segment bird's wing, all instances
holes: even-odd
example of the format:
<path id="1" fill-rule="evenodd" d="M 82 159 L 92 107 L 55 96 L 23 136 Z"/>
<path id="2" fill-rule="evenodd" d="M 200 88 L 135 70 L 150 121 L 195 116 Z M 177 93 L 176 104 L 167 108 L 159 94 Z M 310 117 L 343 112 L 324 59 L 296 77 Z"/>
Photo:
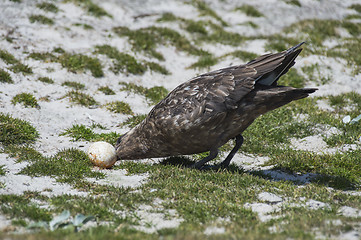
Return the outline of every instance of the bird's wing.
<path id="1" fill-rule="evenodd" d="M 202 122 L 219 119 L 221 121 L 228 111 L 238 108 L 237 103 L 245 96 L 254 89 L 256 82 L 269 82 L 269 79 L 274 75 L 274 82 L 293 64 L 294 58 L 298 55 L 301 49 L 295 47 L 286 51 L 274 54 L 267 54 L 259 57 L 243 65 L 229 67 L 203 74 L 192 79 L 180 85 L 167 95 L 168 96 L 156 105 L 149 114 L 147 120 L 152 120 L 164 127 L 174 126 L 181 127 L 191 123 L 199 126 Z"/>

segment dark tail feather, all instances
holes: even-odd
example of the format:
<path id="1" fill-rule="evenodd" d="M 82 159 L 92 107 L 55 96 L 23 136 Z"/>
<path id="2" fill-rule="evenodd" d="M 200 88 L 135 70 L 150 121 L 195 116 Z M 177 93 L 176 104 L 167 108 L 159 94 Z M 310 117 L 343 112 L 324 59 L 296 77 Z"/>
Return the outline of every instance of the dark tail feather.
<path id="1" fill-rule="evenodd" d="M 277 81 L 282 75 L 286 74 L 291 67 L 295 64 L 295 60 L 302 50 L 303 49 L 297 49 L 305 42 L 301 42 L 295 46 L 290 48 L 287 50 L 277 54 L 275 54 L 279 56 L 278 58 L 282 57 L 281 60 L 280 64 L 272 71 L 260 77 L 257 81 L 258 83 L 266 85 L 277 85 Z"/>
<path id="2" fill-rule="evenodd" d="M 257 85 L 254 91 L 248 96 L 253 99 L 247 101 L 252 101 L 258 105 L 260 109 L 266 109 L 266 112 L 273 110 L 293 101 L 296 100 L 308 97 L 309 95 L 317 90 L 316 88 L 298 88 L 278 86 L 274 86 Z"/>
<path id="3" fill-rule="evenodd" d="M 283 87 L 275 87 L 280 90 L 279 91 L 278 93 L 274 93 L 274 95 L 270 101 L 271 109 L 274 109 L 282 106 L 296 100 L 302 99 L 307 97 L 312 93 L 319 89 L 315 88 L 303 88 L 297 89 L 299 88 Z"/>

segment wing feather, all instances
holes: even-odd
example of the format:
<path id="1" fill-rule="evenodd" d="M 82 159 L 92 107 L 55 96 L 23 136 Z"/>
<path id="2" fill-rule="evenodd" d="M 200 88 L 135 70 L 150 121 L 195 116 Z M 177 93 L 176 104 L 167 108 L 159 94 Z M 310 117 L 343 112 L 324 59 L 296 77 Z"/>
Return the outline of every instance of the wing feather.
<path id="1" fill-rule="evenodd" d="M 263 55 L 243 65 L 229 67 L 203 74 L 196 77 L 180 85 L 167 95 L 168 96 L 156 105 L 147 117 L 148 121 L 153 121 L 161 128 L 170 128 L 174 127 L 187 129 L 194 127 L 198 127 L 205 122 L 216 121 L 222 121 L 227 112 L 237 108 L 239 101 L 254 89 L 257 81 L 263 82 L 267 77 L 267 82 L 271 81 L 274 74 L 277 78 L 272 80 L 276 81 L 280 76 L 293 65 L 295 59 L 301 50 L 294 47 L 280 53 Z"/>

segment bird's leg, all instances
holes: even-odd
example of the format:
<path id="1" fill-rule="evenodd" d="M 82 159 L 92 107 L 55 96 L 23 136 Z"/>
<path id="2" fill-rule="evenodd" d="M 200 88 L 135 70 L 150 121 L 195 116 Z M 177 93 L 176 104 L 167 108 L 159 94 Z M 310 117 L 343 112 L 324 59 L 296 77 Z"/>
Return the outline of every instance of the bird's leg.
<path id="1" fill-rule="evenodd" d="M 228 167 L 232 159 L 237 152 L 240 148 L 243 143 L 243 139 L 244 140 L 242 135 L 237 135 L 235 139 L 236 141 L 234 148 L 231 151 L 224 161 L 219 164 L 219 167 L 225 168 Z"/>
<path id="2" fill-rule="evenodd" d="M 217 157 L 218 153 L 218 149 L 211 149 L 209 155 L 201 160 L 192 165 L 191 168 L 202 169 L 204 166 L 204 164 L 213 159 L 216 157 Z"/>

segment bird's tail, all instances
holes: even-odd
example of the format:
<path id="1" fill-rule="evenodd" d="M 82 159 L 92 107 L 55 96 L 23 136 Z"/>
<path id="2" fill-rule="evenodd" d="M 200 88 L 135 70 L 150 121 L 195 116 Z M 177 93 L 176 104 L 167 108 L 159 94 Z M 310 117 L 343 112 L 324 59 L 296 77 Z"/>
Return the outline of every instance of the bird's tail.
<path id="1" fill-rule="evenodd" d="M 278 86 L 258 86 L 253 92 L 254 96 L 248 96 L 253 98 L 252 101 L 257 104 L 260 109 L 265 109 L 267 112 L 273 110 L 293 101 L 307 97 L 312 93 L 319 89 L 315 88 L 298 88 Z"/>
<path id="2" fill-rule="evenodd" d="M 268 54 L 260 57 L 254 60 L 254 62 L 250 62 L 250 66 L 256 66 L 257 72 L 261 73 L 256 82 L 259 84 L 271 86 L 269 85 L 277 85 L 277 81 L 282 75 L 286 74 L 291 67 L 295 64 L 295 60 L 302 50 L 300 46 L 306 42 L 301 42 L 295 46 L 288 49 L 282 52 L 274 54 Z M 265 74 L 262 74 L 262 68 L 267 70 Z"/>

